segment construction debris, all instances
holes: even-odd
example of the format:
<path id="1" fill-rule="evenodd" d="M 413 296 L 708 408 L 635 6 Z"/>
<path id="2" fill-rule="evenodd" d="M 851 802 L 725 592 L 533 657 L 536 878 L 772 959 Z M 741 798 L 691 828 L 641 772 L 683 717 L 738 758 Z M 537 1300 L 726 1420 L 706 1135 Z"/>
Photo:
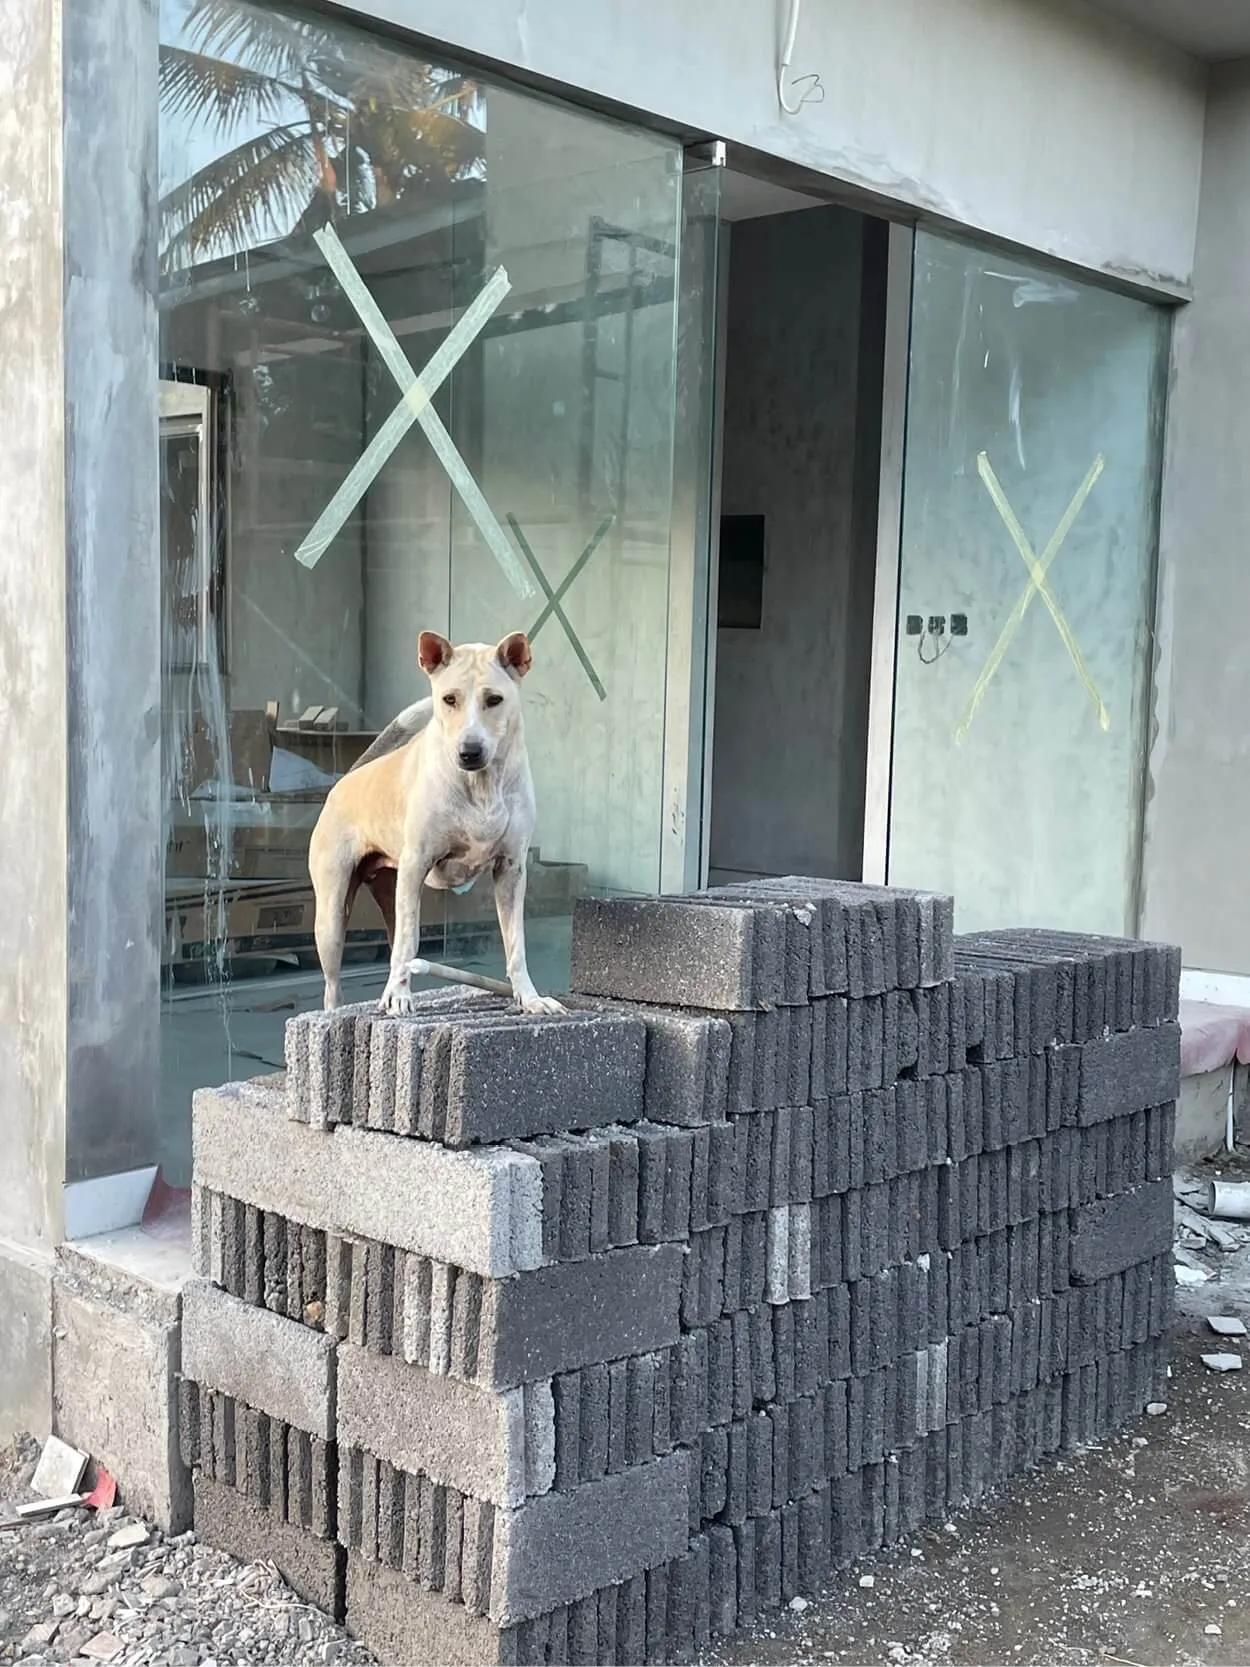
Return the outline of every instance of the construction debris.
<path id="1" fill-rule="evenodd" d="M 45 1499 L 58 1499 L 77 1494 L 89 1461 L 89 1454 L 67 1444 L 56 1436 L 49 1436 L 44 1445 L 31 1485 L 34 1491 Z"/>
<path id="2" fill-rule="evenodd" d="M 1221 1372 L 1240 1371 L 1243 1365 L 1242 1355 L 1231 1353 L 1212 1353 L 1201 1355 L 1202 1363 L 1213 1371 Z"/>
<path id="3" fill-rule="evenodd" d="M 1247 1327 L 1241 1319 L 1235 1316 L 1208 1316 L 1207 1322 L 1211 1330 L 1218 1335 L 1232 1337 L 1238 1337 L 1247 1335 Z"/>

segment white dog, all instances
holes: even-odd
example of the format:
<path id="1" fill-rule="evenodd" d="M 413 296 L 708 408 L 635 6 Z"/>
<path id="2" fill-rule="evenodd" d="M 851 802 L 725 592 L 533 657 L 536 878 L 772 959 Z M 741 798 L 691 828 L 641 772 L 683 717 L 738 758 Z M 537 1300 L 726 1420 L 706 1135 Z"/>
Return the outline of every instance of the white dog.
<path id="1" fill-rule="evenodd" d="M 350 909 L 361 883 L 369 886 L 383 914 L 391 947 L 390 973 L 379 1007 L 390 1014 L 411 1011 L 410 964 L 419 954 L 421 888 L 467 890 L 488 867 L 493 873 L 496 907 L 514 999 L 529 1013 L 562 1012 L 559 1002 L 538 994 L 527 968 L 524 922 L 527 856 L 535 818 L 533 787 L 524 738 L 519 684 L 532 665 L 530 645 L 523 633 L 513 633 L 496 645 L 451 645 L 443 636 L 423 631 L 418 642 L 418 661 L 431 680 L 432 695 L 402 712 L 328 794 L 310 841 L 309 864 L 316 900 L 316 943 L 325 981 L 325 1008 L 341 1004 L 341 964 Z M 412 733 L 427 714 L 431 722 L 418 733 Z"/>

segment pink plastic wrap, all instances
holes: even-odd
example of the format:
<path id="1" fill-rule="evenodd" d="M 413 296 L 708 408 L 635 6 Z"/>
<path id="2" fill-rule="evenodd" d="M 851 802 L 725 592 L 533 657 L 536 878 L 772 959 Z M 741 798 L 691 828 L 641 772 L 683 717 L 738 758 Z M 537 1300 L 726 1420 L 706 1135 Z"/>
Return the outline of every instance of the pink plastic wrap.
<path id="1" fill-rule="evenodd" d="M 1181 1001 L 1179 1014 L 1181 1029 L 1181 1074 L 1187 1076 L 1221 1069 L 1234 1060 L 1243 1065 L 1250 1064 L 1250 1009 L 1195 1001 Z"/>

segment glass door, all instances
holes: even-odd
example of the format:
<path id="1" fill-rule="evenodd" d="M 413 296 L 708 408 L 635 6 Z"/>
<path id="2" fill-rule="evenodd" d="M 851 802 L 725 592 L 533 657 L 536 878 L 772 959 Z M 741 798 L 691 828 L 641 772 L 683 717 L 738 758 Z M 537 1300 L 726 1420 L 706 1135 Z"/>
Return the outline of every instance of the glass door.
<path id="1" fill-rule="evenodd" d="M 1153 622 L 1155 557 L 1168 328 L 1162 309 L 1023 262 L 921 232 L 916 237 L 907 408 L 894 695 L 888 881 L 954 892 L 960 929 L 1025 923 L 1120 934 L 1135 927 Z"/>
<path id="2" fill-rule="evenodd" d="M 420 630 L 487 643 L 523 629 L 534 646 L 523 706 L 539 804 L 528 900 L 531 973 L 546 991 L 565 986 L 572 905 L 584 891 L 659 890 L 672 861 L 674 761 L 692 721 L 672 691 L 694 680 L 689 600 L 680 621 L 673 596 L 694 584 L 691 536 L 674 490 L 691 410 L 678 381 L 686 286 L 681 145 L 424 58 L 331 17 L 225 0 L 212 8 L 162 4 L 161 372 L 190 411 L 212 393 L 212 517 L 206 513 L 204 442 L 191 430 L 166 433 L 166 562 L 183 577 L 166 588 L 165 720 L 170 739 L 164 1046 L 168 1177 L 186 1180 L 190 1091 L 198 1084 L 280 1067 L 285 1018 L 322 1000 L 306 852 L 325 795 L 391 718 L 427 691 L 415 657 Z M 474 968 L 503 966 L 488 879 L 464 895 L 426 893 L 424 952 Z M 363 889 L 351 917 L 344 982 L 348 1000 L 373 998 L 385 983 L 387 951 L 382 915 Z M 192 662 L 178 633 L 193 616 L 201 629 Z M 207 552 L 193 574 L 186 552 Z"/>

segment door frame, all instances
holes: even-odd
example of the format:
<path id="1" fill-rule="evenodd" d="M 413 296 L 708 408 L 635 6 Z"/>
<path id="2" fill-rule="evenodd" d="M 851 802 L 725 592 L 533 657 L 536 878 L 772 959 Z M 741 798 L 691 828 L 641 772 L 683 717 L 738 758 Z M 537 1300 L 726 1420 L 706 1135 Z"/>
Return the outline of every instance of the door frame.
<path id="1" fill-rule="evenodd" d="M 720 217 L 717 203 L 714 256 L 714 315 L 703 331 L 680 331 L 677 358 L 678 388 L 700 382 L 701 396 L 712 401 L 707 467 L 675 480 L 674 505 L 695 492 L 694 514 L 675 515 L 666 683 L 666 747 L 661 891 L 671 893 L 706 887 L 709 873 L 717 640 L 716 611 L 723 448 L 726 334 L 732 225 Z M 861 879 L 885 885 L 887 875 L 905 444 L 915 236 L 915 225 L 890 220 L 888 232 L 880 444 Z M 686 148 L 685 173 L 728 165 L 727 146 L 718 141 Z M 879 205 L 860 202 L 850 193 L 841 199 L 858 212 L 883 219 Z M 708 329 L 711 333 L 710 388 L 707 379 Z"/>
<path id="2" fill-rule="evenodd" d="M 677 294 L 674 325 L 675 415 L 665 689 L 665 719 L 660 878 L 661 893 L 685 893 L 706 884 L 716 654 L 715 601 L 718 579 L 721 446 L 723 427 L 724 314 L 727 297 L 728 225 L 721 216 L 720 182 L 728 156 L 723 140 L 687 146 L 683 152 Z"/>
<path id="3" fill-rule="evenodd" d="M 888 884 L 891 784 L 907 405 L 915 236 L 913 225 L 889 223 L 876 554 L 870 666 L 869 709 L 861 878 L 867 883 Z"/>

